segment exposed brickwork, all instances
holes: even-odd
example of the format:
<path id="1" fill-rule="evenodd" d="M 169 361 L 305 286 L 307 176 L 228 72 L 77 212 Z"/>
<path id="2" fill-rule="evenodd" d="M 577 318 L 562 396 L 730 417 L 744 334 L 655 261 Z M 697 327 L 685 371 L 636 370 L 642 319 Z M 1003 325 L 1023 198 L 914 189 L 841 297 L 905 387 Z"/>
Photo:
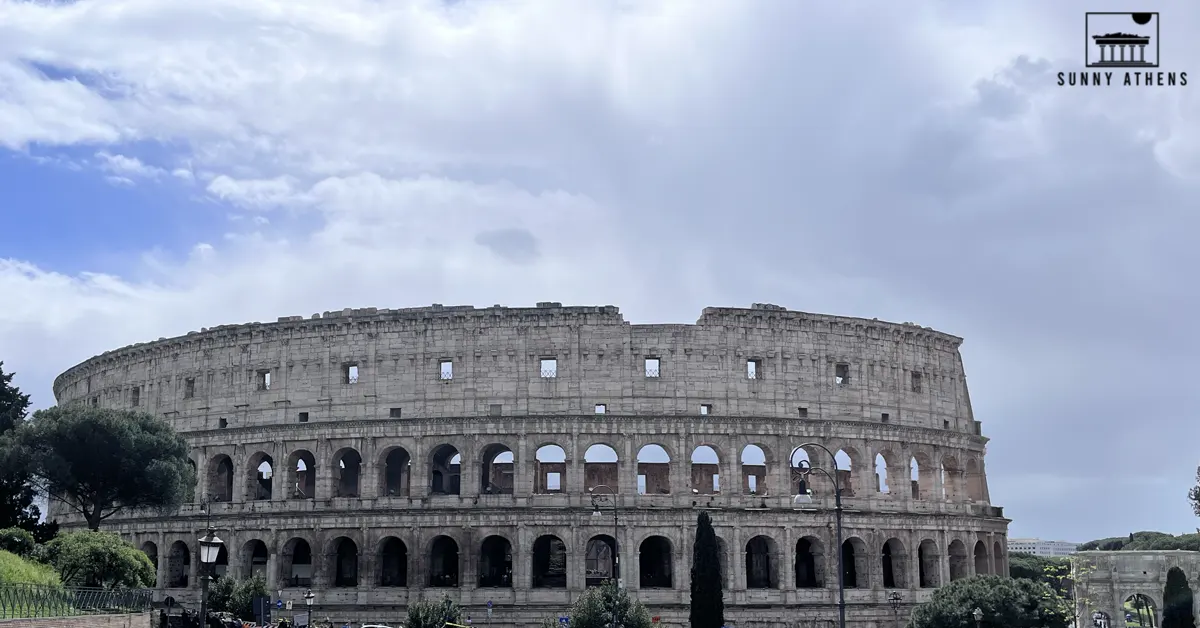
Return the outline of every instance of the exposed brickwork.
<path id="1" fill-rule="evenodd" d="M 72 617 L 63 617 L 32 619 L 20 619 L 0 620 L 0 628 L 153 628 L 154 613 L 143 613 L 141 614 L 113 615 L 95 615 Z"/>
<path id="2" fill-rule="evenodd" d="M 309 585 L 317 592 L 317 617 L 397 622 L 408 600 L 447 594 L 472 608 L 475 623 L 483 624 L 485 602 L 493 600 L 495 628 L 534 623 L 567 607 L 588 582 L 590 540 L 615 533 L 609 508 L 595 518 L 588 489 L 601 485 L 615 489 L 623 583 L 671 626 L 685 625 L 692 536 L 697 508 L 709 508 L 725 550 L 729 619 L 741 628 L 791 624 L 800 605 L 808 618 L 835 619 L 837 556 L 832 520 L 832 485 L 818 472 L 809 477 L 815 504 L 793 507 L 797 483 L 789 454 L 806 442 L 846 453 L 852 464 L 836 473 L 845 490 L 845 537 L 855 556 L 856 587 L 847 591 L 851 623 L 892 620 L 886 593 L 896 589 L 910 605 L 927 597 L 935 585 L 975 572 L 1006 572 L 1006 518 L 989 503 L 980 423 L 973 418 L 956 337 L 913 325 L 793 312 L 767 305 L 747 309 L 707 308 L 696 325 L 630 325 L 614 307 L 566 307 L 544 303 L 538 308 L 355 310 L 273 323 L 225 326 L 109 352 L 66 371 L 54 384 L 60 402 L 127 408 L 136 406 L 165 416 L 188 438 L 199 474 L 198 494 L 217 498 L 210 516 L 226 544 L 232 573 L 261 572 L 295 604 Z M 184 604 L 196 600 L 196 543 L 210 515 L 192 503 L 172 517 L 137 512 L 112 518 L 109 523 L 158 559 L 160 585 Z M 615 449 L 616 462 L 584 459 L 598 443 Z M 803 449 L 814 463 L 832 470 L 828 453 L 815 445 Z M 670 460 L 638 458 L 647 445 L 660 446 Z M 694 449 L 710 446 L 715 459 L 691 461 Z M 255 478 L 265 460 L 275 473 L 269 484 Z M 533 558 L 561 539 L 555 560 Z M 458 570 L 458 586 L 446 587 L 441 571 Z M 669 567 L 670 576 L 640 573 L 654 564 Z M 311 549 L 312 568 L 299 567 L 304 546 Z M 886 462 L 886 481 L 875 474 L 877 457 Z M 538 458 L 552 445 L 562 451 L 557 458 Z M 55 511 L 68 527 L 80 522 Z M 919 479 L 908 478 L 915 460 Z"/>

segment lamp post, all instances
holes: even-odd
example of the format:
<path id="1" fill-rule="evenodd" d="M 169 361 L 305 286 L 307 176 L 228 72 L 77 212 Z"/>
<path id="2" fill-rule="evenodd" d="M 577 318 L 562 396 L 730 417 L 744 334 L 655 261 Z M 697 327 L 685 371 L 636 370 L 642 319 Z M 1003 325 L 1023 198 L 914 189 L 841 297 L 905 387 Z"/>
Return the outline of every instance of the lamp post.
<path id="1" fill-rule="evenodd" d="M 313 626 L 315 622 L 312 615 L 312 608 L 315 596 L 309 588 L 305 593 L 303 597 L 306 605 L 307 621 L 307 626 Z"/>
<path id="2" fill-rule="evenodd" d="M 980 628 L 982 620 L 984 613 L 980 608 L 976 607 L 972 614 L 976 624 L 976 628 Z"/>
<path id="3" fill-rule="evenodd" d="M 621 588 L 618 537 L 619 524 L 618 520 L 617 495 L 616 491 L 607 485 L 599 485 L 589 489 L 590 497 L 593 510 L 592 517 L 602 517 L 601 506 L 607 504 L 611 506 L 613 514 L 613 550 L 612 577 L 615 586 L 612 610 L 612 628 L 618 628 L 618 605 L 617 594 Z"/>
<path id="4" fill-rule="evenodd" d="M 842 549 L 843 538 L 841 488 L 837 473 L 838 468 L 835 454 L 826 447 L 817 443 L 804 443 L 796 449 L 804 449 L 810 447 L 816 448 L 828 454 L 832 466 L 833 474 L 821 467 L 814 467 L 808 460 L 801 460 L 793 469 L 793 479 L 799 480 L 797 493 L 793 501 L 795 505 L 813 504 L 812 497 L 807 488 L 807 477 L 814 471 L 818 471 L 830 479 L 833 486 L 835 501 L 835 521 L 837 552 L 837 567 L 839 628 L 846 628 L 845 613 L 844 580 L 844 553 Z"/>
<path id="5" fill-rule="evenodd" d="M 207 598 L 209 583 L 211 577 L 209 573 L 217 559 L 223 542 L 215 533 L 213 529 L 209 527 L 205 536 L 199 539 L 200 549 L 200 558 L 204 573 L 201 578 L 202 589 L 200 605 L 200 617 L 201 625 L 207 625 Z"/>
<path id="6" fill-rule="evenodd" d="M 894 624 L 895 628 L 899 628 L 898 612 L 903 602 L 902 596 L 897 591 L 892 591 L 888 596 L 888 601 L 893 609 L 894 617 Z"/>

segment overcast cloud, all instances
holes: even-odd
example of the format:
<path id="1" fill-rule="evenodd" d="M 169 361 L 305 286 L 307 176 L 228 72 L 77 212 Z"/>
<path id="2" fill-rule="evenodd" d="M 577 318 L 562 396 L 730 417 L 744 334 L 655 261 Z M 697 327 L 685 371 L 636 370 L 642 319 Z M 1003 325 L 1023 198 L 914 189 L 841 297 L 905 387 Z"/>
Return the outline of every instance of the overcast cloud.
<path id="1" fill-rule="evenodd" d="M 1129 9 L 1079 1 L 741 2 L 380 1 L 268 0 L 84 0 L 71 4 L 0 0 L 0 145 L 12 158 L 72 176 L 105 176 L 112 188 L 141 193 L 174 222 L 196 210 L 223 217 L 220 229 L 198 230 L 182 245 L 151 230 L 86 265 L 0 254 L 0 354 L 39 408 L 53 404 L 50 385 L 57 372 L 107 349 L 209 326 L 356 307 L 410 307 L 429 303 L 526 306 L 541 300 L 618 305 L 633 322 L 693 322 L 704 307 L 770 302 L 801 310 L 914 322 L 961 336 L 975 413 L 991 441 L 987 461 L 992 498 L 1014 520 L 1010 534 L 1080 541 L 1150 528 L 1180 533 L 1200 526 L 1185 501 L 1197 464 L 1195 333 L 1200 115 L 1195 87 L 1059 88 L 1055 73 L 1082 69 L 1083 11 Z M 1200 72 L 1200 7 L 1163 6 L 1162 70 Z M 0 199 L 4 221 L 32 233 L 38 202 Z M 126 221 L 122 205 L 99 205 L 116 224 Z"/>

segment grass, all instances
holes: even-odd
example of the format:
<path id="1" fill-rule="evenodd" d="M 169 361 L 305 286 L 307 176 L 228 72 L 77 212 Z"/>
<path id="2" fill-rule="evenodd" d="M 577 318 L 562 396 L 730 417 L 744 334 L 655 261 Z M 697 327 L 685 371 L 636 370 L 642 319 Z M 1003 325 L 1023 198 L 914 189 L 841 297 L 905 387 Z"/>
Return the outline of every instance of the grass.
<path id="1" fill-rule="evenodd" d="M 60 581 L 58 574 L 52 567 L 31 561 L 6 551 L 0 550 L 0 583 L 11 584 L 59 585 Z"/>

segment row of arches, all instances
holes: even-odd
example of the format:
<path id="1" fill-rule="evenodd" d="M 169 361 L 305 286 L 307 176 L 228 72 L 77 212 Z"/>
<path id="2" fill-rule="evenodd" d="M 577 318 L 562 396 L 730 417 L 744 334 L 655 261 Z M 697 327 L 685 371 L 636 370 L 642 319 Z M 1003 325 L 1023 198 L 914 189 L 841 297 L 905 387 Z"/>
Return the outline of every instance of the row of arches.
<path id="1" fill-rule="evenodd" d="M 272 552 L 263 540 L 255 538 L 241 543 L 236 565 L 239 578 L 260 575 L 279 586 L 296 587 L 498 587 L 567 588 L 569 570 L 578 568 L 574 561 L 583 560 L 584 586 L 596 586 L 613 576 L 617 543 L 611 535 L 599 534 L 587 539 L 582 555 L 573 555 L 564 539 L 550 533 L 535 537 L 528 555 L 520 559 L 507 536 L 496 534 L 483 537 L 473 561 L 466 560 L 458 540 L 446 534 L 433 537 L 415 557 L 402 539 L 392 536 L 383 537 L 365 554 L 357 541 L 347 536 L 336 536 L 316 552 L 307 539 L 293 536 L 280 546 L 276 561 L 271 560 Z M 725 539 L 718 537 L 722 576 L 728 589 L 734 587 L 731 568 L 744 572 L 735 584 L 748 589 L 819 588 L 836 587 L 836 555 L 830 556 L 820 538 L 804 536 L 786 550 L 769 534 L 751 536 L 732 557 Z M 921 539 L 914 551 L 898 538 L 889 538 L 873 549 L 861 537 L 853 536 L 842 542 L 843 580 L 846 588 L 935 588 L 943 583 L 943 562 L 938 546 L 933 539 Z M 643 589 L 678 587 L 677 563 L 686 558 L 665 535 L 651 535 L 638 542 L 631 573 L 628 559 L 622 562 L 622 579 Z M 1003 547 L 998 540 L 990 552 L 985 541 L 977 540 L 970 552 L 965 542 L 955 538 L 947 547 L 946 576 L 952 581 L 975 574 L 1003 573 Z M 194 549 L 181 539 L 172 543 L 161 557 L 156 543 L 146 541 L 141 548 L 158 567 L 159 587 L 185 588 L 193 584 L 192 555 Z M 213 574 L 220 578 L 230 572 L 230 557 L 226 547 L 221 547 Z M 514 569 L 517 560 L 528 560 L 528 581 L 517 582 Z M 620 555 L 632 556 L 621 548 Z"/>
<path id="2" fill-rule="evenodd" d="M 622 478 L 620 458 L 611 446 L 596 442 L 585 451 L 581 487 L 585 492 L 603 484 L 623 493 L 622 488 L 646 495 L 667 495 L 680 492 L 706 496 L 730 492 L 748 495 L 771 495 L 770 453 L 761 445 L 749 444 L 740 453 L 740 476 L 735 484 L 722 477 L 730 472 L 713 445 L 695 446 L 687 464 L 674 461 L 667 447 L 657 443 L 644 444 L 637 452 L 633 479 Z M 838 481 L 845 496 L 852 497 L 865 486 L 868 492 L 918 500 L 927 499 L 987 501 L 983 468 L 973 457 L 962 467 L 956 458 L 946 454 L 935 460 L 925 451 L 911 454 L 905 465 L 887 448 L 876 453 L 872 468 L 856 462 L 857 451 L 844 447 L 836 452 Z M 333 452 L 327 486 L 331 497 L 440 495 L 463 494 L 463 456 L 454 445 L 444 444 L 432 448 L 426 459 L 426 468 L 417 474 L 412 456 L 403 446 L 384 447 L 369 465 L 355 448 L 345 447 Z M 247 458 L 239 482 L 237 466 L 230 454 L 218 454 L 207 460 L 205 488 L 208 499 L 215 501 L 315 499 L 320 491 L 318 460 L 310 450 L 297 448 L 279 465 L 269 453 L 258 451 Z M 514 494 L 519 484 L 514 452 L 504 444 L 492 443 L 478 451 L 478 494 Z M 548 443 L 536 449 L 532 467 L 534 477 L 525 490 L 539 495 L 568 492 L 568 462 L 563 447 Z M 786 462 L 793 471 L 806 461 L 817 460 L 821 466 L 824 453 L 795 448 Z M 799 485 L 794 471 L 784 494 L 794 494 Z M 413 492 L 414 474 L 423 478 L 425 491 Z M 821 491 L 821 477 L 812 476 L 808 487 Z M 862 472 L 873 474 L 867 485 L 855 474 Z M 685 479 L 672 477 L 677 472 L 687 473 Z M 283 468 L 283 478 L 278 477 L 277 466 Z"/>

